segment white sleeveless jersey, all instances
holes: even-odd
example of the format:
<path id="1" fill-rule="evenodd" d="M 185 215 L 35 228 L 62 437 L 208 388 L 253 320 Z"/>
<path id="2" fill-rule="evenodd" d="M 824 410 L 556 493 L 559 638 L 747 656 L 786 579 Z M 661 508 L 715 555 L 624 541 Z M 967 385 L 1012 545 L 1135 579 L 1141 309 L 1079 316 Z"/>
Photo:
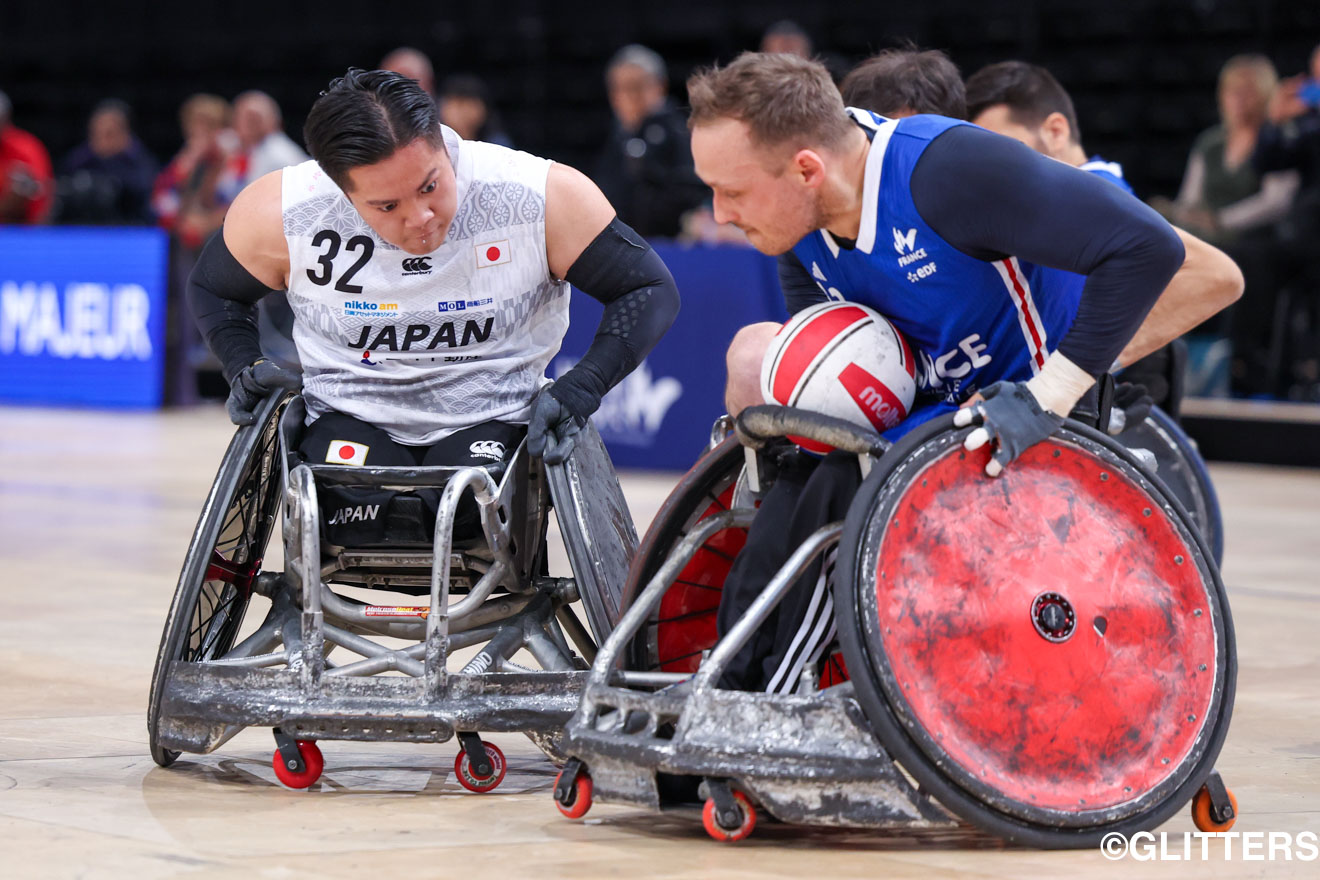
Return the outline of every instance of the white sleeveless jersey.
<path id="1" fill-rule="evenodd" d="M 293 337 L 302 363 L 309 421 L 334 410 L 383 428 L 396 442 L 427 446 L 460 429 L 493 419 L 525 424 L 533 396 L 546 381 L 545 368 L 559 348 L 568 325 L 569 287 L 549 274 L 545 238 L 545 187 L 550 161 L 483 142 L 462 141 L 447 128 L 445 140 L 457 177 L 457 209 L 443 244 L 426 256 L 416 257 L 381 240 L 314 160 L 282 170 L 283 225 L 290 255 L 289 300 L 295 316 Z"/>

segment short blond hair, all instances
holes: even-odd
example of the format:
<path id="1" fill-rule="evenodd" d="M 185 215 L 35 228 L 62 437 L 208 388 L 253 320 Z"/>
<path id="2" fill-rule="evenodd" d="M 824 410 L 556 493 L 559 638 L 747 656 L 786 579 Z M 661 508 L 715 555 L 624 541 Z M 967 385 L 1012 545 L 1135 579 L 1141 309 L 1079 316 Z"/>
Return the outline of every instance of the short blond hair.
<path id="1" fill-rule="evenodd" d="M 854 126 L 846 112 L 842 98 L 825 66 L 817 61 L 792 55 L 746 52 L 725 67 L 714 66 L 697 72 L 687 82 L 691 113 L 688 126 L 693 127 L 723 119 L 739 120 L 748 126 L 753 142 L 765 147 L 840 146 Z"/>
<path id="2" fill-rule="evenodd" d="M 1263 101 L 1267 101 L 1273 94 L 1278 84 L 1278 75 L 1275 66 L 1267 56 L 1261 54 L 1247 53 L 1231 57 L 1222 67 L 1219 77 L 1219 84 L 1221 88 L 1229 77 L 1235 75 L 1248 76 Z"/>

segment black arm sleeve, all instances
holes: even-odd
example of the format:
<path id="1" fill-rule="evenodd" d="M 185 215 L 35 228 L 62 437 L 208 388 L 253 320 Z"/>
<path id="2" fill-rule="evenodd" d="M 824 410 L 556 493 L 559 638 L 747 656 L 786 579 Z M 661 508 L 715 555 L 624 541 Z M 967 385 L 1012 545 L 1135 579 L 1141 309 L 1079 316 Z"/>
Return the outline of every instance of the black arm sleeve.
<path id="1" fill-rule="evenodd" d="M 958 126 L 936 137 L 920 157 L 911 177 L 911 191 L 917 211 L 939 236 L 970 257 L 992 261 L 1009 255 L 1087 276 L 1074 324 L 1057 346 L 1058 351 L 1093 376 L 1107 371 L 1186 258 L 1183 246 L 1174 229 L 1149 207 L 1101 178 L 1041 155 L 1018 142 L 972 126 Z"/>
<path id="2" fill-rule="evenodd" d="M 566 281 L 606 305 L 594 340 L 579 363 L 554 384 L 554 395 L 579 415 L 594 413 L 605 393 L 634 369 L 645 357 L 673 323 L 679 308 L 679 293 L 672 277 L 662 260 L 642 237 L 616 217 L 584 250 L 566 274 Z"/>
<path id="3" fill-rule="evenodd" d="M 828 297 L 811 276 L 796 255 L 789 251 L 777 257 L 777 268 L 779 280 L 789 315 L 793 315 L 812 305 L 827 301 Z"/>
<path id="4" fill-rule="evenodd" d="M 272 290 L 247 271 L 228 250 L 221 230 L 214 234 L 202 251 L 188 279 L 186 294 L 195 319 L 211 350 L 221 362 L 224 376 L 228 382 L 241 370 L 262 357 L 258 327 L 256 302 Z"/>

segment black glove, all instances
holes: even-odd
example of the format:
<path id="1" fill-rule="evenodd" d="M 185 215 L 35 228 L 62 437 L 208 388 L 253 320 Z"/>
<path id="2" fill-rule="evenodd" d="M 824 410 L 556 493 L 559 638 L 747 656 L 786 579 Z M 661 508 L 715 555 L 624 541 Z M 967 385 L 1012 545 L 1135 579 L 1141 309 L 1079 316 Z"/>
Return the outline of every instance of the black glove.
<path id="1" fill-rule="evenodd" d="M 262 400 L 278 387 L 295 393 L 303 387 L 301 373 L 287 369 L 269 360 L 263 359 L 240 370 L 230 383 L 230 392 L 227 402 L 227 411 L 232 423 L 241 426 L 251 425 L 256 421 L 255 410 Z"/>
<path id="2" fill-rule="evenodd" d="M 1143 384 L 1122 382 L 1115 386 L 1113 405 L 1108 431 L 1114 436 L 1129 428 L 1144 422 L 1154 404 L 1148 389 Z M 1122 417 L 1117 417 L 1121 411 Z"/>
<path id="3" fill-rule="evenodd" d="M 990 462 L 986 466 L 986 473 L 992 477 L 998 476 L 1003 468 L 1027 449 L 1054 433 L 1063 423 L 1063 417 L 1042 409 L 1034 395 L 1025 383 L 997 382 L 981 392 L 982 400 L 961 409 L 955 414 L 954 425 L 961 428 L 974 423 L 982 426 L 969 434 L 963 445 L 968 450 L 977 449 L 992 438 L 997 442 Z"/>
<path id="4" fill-rule="evenodd" d="M 533 402 L 528 428 L 528 451 L 532 456 L 541 457 L 547 465 L 561 464 L 567 459 L 573 448 L 576 436 L 585 424 L 589 414 L 577 414 L 571 406 L 555 394 L 558 382 L 543 389 Z"/>

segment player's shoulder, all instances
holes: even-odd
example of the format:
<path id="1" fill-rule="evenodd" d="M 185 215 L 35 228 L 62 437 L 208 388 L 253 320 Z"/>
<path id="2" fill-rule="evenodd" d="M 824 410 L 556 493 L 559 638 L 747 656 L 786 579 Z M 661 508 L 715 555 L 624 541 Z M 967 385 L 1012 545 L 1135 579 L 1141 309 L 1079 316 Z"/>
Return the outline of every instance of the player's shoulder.
<path id="1" fill-rule="evenodd" d="M 288 250 L 283 231 L 283 215 L 282 186 L 285 168 L 266 174 L 244 187 L 229 208 L 224 221 L 224 239 L 227 246 L 242 265 L 268 285 L 276 275 L 287 274 Z"/>

